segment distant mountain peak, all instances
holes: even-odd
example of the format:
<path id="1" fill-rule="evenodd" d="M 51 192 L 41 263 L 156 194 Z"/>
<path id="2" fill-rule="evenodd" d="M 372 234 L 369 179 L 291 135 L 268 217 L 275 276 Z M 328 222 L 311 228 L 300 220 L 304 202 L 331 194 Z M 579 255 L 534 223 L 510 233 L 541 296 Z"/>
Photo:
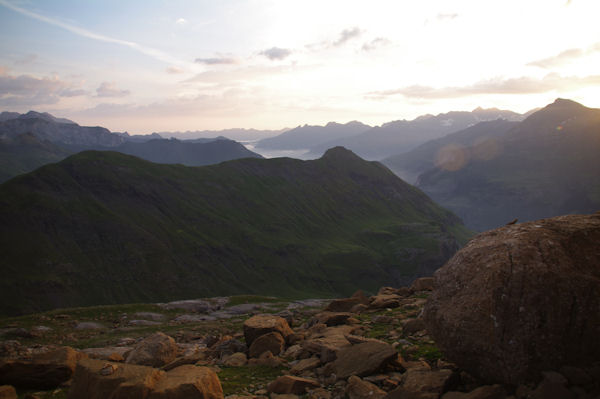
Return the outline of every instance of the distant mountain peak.
<path id="1" fill-rule="evenodd" d="M 62 123 L 73 124 L 77 124 L 69 119 L 63 118 L 58 118 L 46 112 L 41 113 L 36 111 L 30 110 L 25 114 L 21 114 L 17 119 L 35 119 L 33 118 L 41 119 L 48 122 Z"/>
<path id="2" fill-rule="evenodd" d="M 321 159 L 345 160 L 344 159 L 348 160 L 353 159 L 351 160 L 362 159 L 360 157 L 350 150 L 342 146 L 337 146 L 327 150 L 323 155 Z"/>
<path id="3" fill-rule="evenodd" d="M 558 106 L 563 107 L 571 107 L 581 109 L 586 107 L 579 103 L 575 101 L 569 99 L 557 98 L 553 103 L 548 105 L 547 107 L 554 107 Z"/>

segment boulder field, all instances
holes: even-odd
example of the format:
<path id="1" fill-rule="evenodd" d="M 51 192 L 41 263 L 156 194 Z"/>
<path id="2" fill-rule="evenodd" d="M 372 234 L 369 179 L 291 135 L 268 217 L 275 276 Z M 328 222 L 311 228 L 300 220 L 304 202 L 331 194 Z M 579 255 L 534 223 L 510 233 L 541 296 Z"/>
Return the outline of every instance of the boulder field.
<path id="1" fill-rule="evenodd" d="M 190 300 L 185 303 L 186 320 L 174 309 L 165 309 L 165 313 L 123 313 L 110 330 L 106 319 L 96 315 L 92 321 L 103 321 L 101 330 L 73 330 L 66 335 L 82 337 L 76 348 L 35 342 L 49 331 L 13 320 L 0 327 L 0 333 L 20 338 L 0 341 L 0 398 L 49 398 L 59 391 L 67 398 L 108 398 L 299 399 L 469 399 L 595 399 L 600 397 L 600 304 L 600 213 L 592 215 L 573 215 L 508 226 L 478 235 L 432 277 L 419 278 L 409 287 L 383 287 L 373 296 L 358 292 L 351 297 L 324 302 L 319 300 L 273 303 L 267 307 L 250 304 L 211 309 L 189 309 Z M 64 310 L 39 316 L 36 320 L 70 322 L 72 327 L 81 324 Z M 89 347 L 89 340 L 102 338 L 105 347 Z M 129 323 L 129 319 L 139 320 L 150 319 L 158 324 Z M 211 303 L 226 302 L 225 298 L 207 300 Z"/>

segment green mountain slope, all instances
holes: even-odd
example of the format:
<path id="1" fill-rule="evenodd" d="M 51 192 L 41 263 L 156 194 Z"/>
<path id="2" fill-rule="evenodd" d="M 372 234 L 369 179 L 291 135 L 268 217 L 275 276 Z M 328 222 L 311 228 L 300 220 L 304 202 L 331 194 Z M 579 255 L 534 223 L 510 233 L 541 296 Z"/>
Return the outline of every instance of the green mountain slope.
<path id="1" fill-rule="evenodd" d="M 417 185 L 436 201 L 459 215 L 468 227 L 478 230 L 485 230 L 500 226 L 516 218 L 525 221 L 573 213 L 591 213 L 600 210 L 600 109 L 591 109 L 569 100 L 559 99 L 553 103 L 534 113 L 521 123 L 496 137 L 496 146 L 493 157 L 486 159 L 468 156 L 465 163 L 458 168 L 436 167 L 420 175 Z M 475 148 L 466 148 L 465 154 L 474 154 Z"/>
<path id="2" fill-rule="evenodd" d="M 0 138 L 0 182 L 5 181 L 17 175 L 29 172 L 41 166 L 46 164 L 60 161 L 71 153 L 50 142 L 41 140 L 29 133 L 25 133 L 14 137 L 8 137 Z"/>
<path id="3" fill-rule="evenodd" d="M 334 148 L 317 161 L 303 161 L 288 159 L 243 159 L 205 167 L 155 164 L 115 152 L 83 152 L 0 185 L 0 235 L 3 255 L 0 260 L 0 313 L 11 314 L 65 306 L 156 301 L 240 293 L 272 294 L 285 297 L 346 295 L 358 288 L 374 290 L 383 284 L 395 285 L 432 272 L 454 253 L 469 234 L 456 216 L 438 206 L 419 190 L 405 183 L 379 163 L 366 162 L 344 148 Z"/>

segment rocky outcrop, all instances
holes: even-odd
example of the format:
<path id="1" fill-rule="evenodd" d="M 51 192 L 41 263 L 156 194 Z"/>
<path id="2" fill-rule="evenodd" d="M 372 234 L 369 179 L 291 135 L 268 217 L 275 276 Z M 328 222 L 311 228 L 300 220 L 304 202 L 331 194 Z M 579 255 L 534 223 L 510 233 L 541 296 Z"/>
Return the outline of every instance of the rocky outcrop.
<path id="1" fill-rule="evenodd" d="M 178 349 L 174 339 L 160 332 L 157 332 L 146 338 L 140 342 L 127 354 L 126 361 L 127 363 L 157 367 L 163 366 L 173 361 L 177 356 Z"/>
<path id="2" fill-rule="evenodd" d="M 600 244 L 600 212 L 592 215 L 572 215 L 507 226 L 478 235 L 435 274 L 435 289 L 425 308 L 425 320 L 429 331 L 448 358 L 462 368 L 491 382 L 502 382 L 515 385 L 523 381 L 536 379 L 543 370 L 556 370 L 565 365 L 585 365 L 600 359 Z"/>
<path id="3" fill-rule="evenodd" d="M 77 362 L 87 355 L 76 351 L 69 347 L 64 347 L 35 356 L 30 359 L 13 359 L 0 361 L 0 384 L 5 384 L 12 385 L 19 388 L 38 389 L 48 389 L 55 388 L 70 379 L 75 369 Z"/>

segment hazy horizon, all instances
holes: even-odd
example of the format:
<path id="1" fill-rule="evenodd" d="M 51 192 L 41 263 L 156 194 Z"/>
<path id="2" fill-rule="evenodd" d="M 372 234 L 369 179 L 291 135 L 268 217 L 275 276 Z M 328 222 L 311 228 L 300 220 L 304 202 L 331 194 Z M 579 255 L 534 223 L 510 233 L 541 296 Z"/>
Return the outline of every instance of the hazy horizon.
<path id="1" fill-rule="evenodd" d="M 452 111 L 470 111 L 478 107 L 506 109 L 522 113 L 552 102 L 558 97 L 569 98 L 591 107 L 600 107 L 600 26 L 596 22 L 600 4 L 592 0 L 562 0 L 518 2 L 430 1 L 406 5 L 390 1 L 361 2 L 357 1 L 281 1 L 247 0 L 215 2 L 157 1 L 152 2 L 0 0 L 0 109 L 14 112 L 40 111 L 71 119 L 82 125 L 102 125 L 112 130 L 140 134 L 165 131 L 223 130 L 237 127 L 270 130 L 357 120 L 370 125 Z"/>

